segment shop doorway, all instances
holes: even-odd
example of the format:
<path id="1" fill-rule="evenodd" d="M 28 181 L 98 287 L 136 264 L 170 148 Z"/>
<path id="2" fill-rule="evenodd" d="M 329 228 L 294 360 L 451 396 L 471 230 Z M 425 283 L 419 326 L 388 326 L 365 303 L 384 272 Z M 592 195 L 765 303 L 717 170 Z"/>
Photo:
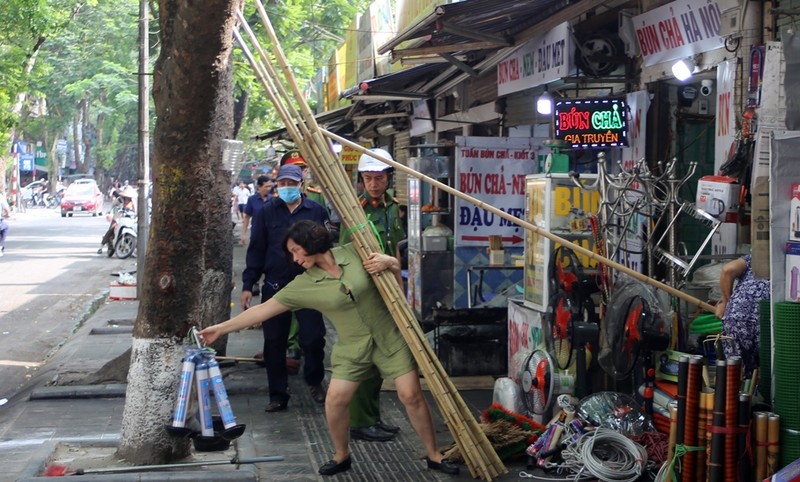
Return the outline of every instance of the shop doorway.
<path id="1" fill-rule="evenodd" d="M 688 172 L 690 162 L 698 162 L 697 168 L 693 176 L 683 185 L 679 194 L 682 200 L 694 203 L 696 198 L 696 193 L 698 181 L 701 177 L 714 174 L 715 117 L 711 116 L 692 114 L 678 114 L 676 118 L 676 156 L 679 162 L 677 172 L 678 178 L 683 178 Z M 690 256 L 696 253 L 708 235 L 709 229 L 691 216 L 682 216 L 679 220 L 678 240 L 682 255 L 686 253 Z M 711 246 L 707 245 L 702 254 L 706 255 L 711 253 Z M 701 260 L 694 267 L 694 269 L 708 262 Z"/>

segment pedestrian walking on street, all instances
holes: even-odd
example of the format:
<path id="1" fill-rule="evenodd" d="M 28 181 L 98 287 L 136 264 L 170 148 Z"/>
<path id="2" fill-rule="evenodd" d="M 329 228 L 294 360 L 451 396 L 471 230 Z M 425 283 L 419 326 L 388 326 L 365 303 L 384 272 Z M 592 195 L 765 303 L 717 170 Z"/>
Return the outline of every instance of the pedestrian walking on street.
<path id="1" fill-rule="evenodd" d="M 459 468 L 443 458 L 437 447 L 430 409 L 422 392 L 414 358 L 371 276 L 389 271 L 400 281 L 400 262 L 396 258 L 380 253 L 373 253 L 366 262 L 362 262 L 352 244 L 334 247 L 325 227 L 312 221 L 300 221 L 287 230 L 282 246 L 295 262 L 306 270 L 269 300 L 222 323 L 204 329 L 198 334 L 204 343 L 211 344 L 222 335 L 245 328 L 268 318 L 267 325 L 277 316 L 288 311 L 313 307 L 323 312 L 336 329 L 339 338 L 333 348 L 331 359 L 333 371 L 326 401 L 326 418 L 335 449 L 334 458 L 318 469 L 321 475 L 333 475 L 350 469 L 352 464 L 349 448 L 349 426 L 348 407 L 360 383 L 373 377 L 376 372 L 394 381 L 398 395 L 414 428 L 425 448 L 427 468 L 457 475 Z"/>
<path id="2" fill-rule="evenodd" d="M 245 246 L 247 243 L 247 232 L 254 214 L 258 212 L 272 197 L 269 192 L 270 188 L 270 178 L 263 175 L 257 178 L 256 187 L 256 193 L 252 195 L 248 198 L 243 211 L 244 215 L 242 225 L 240 240 L 240 245 Z"/>
<path id="3" fill-rule="evenodd" d="M 325 225 L 329 223 L 327 213 L 323 207 L 301 195 L 302 173 L 298 166 L 287 165 L 280 168 L 277 179 L 279 197 L 272 199 L 253 215 L 251 236 L 246 255 L 246 266 L 242 275 L 241 308 L 246 311 L 251 306 L 253 285 L 264 274 L 264 283 L 261 289 L 261 301 L 266 302 L 304 270 L 292 262 L 285 256 L 282 245 L 284 235 L 291 226 L 300 220 L 309 220 Z M 264 338 L 263 355 L 267 374 L 270 401 L 265 410 L 270 413 L 287 409 L 289 399 L 286 354 L 292 313 L 283 312 L 261 319 Z M 304 309 L 295 312 L 299 328 L 298 340 L 304 355 L 303 366 L 303 376 L 314 400 L 321 404 L 325 401 L 324 369 L 325 325 L 320 313 L 312 309 Z"/>
<path id="4" fill-rule="evenodd" d="M 0 185 L 0 257 L 4 256 L 5 247 L 5 243 L 7 235 L 8 229 L 8 225 L 5 219 L 11 216 L 10 207 L 8 203 L 5 195 L 3 191 L 3 187 Z"/>
<path id="5" fill-rule="evenodd" d="M 240 182 L 232 191 L 232 195 L 236 204 L 236 211 L 235 211 L 237 219 L 242 219 L 244 213 L 244 209 L 248 199 L 252 194 L 251 190 L 247 186 L 244 181 L 240 181 Z"/>

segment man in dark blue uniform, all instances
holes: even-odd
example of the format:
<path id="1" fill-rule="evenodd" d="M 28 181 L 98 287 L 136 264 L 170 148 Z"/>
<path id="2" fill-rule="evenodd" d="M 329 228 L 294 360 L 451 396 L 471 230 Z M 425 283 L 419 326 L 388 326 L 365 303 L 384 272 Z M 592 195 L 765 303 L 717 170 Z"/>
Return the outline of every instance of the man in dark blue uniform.
<path id="1" fill-rule="evenodd" d="M 246 246 L 247 236 L 247 231 L 250 226 L 250 222 L 256 212 L 274 197 L 270 194 L 270 186 L 271 188 L 270 178 L 264 175 L 257 177 L 256 186 L 256 193 L 249 197 L 244 209 L 244 216 L 242 224 L 242 230 L 240 240 L 242 246 Z"/>
<path id="2" fill-rule="evenodd" d="M 251 236 L 246 257 L 246 267 L 242 275 L 243 289 L 241 296 L 242 310 L 248 309 L 251 305 L 253 284 L 263 273 L 265 281 L 261 293 L 261 302 L 266 301 L 303 271 L 303 268 L 286 260 L 282 245 L 284 234 L 291 225 L 300 220 L 310 220 L 329 226 L 329 220 L 325 208 L 301 195 L 302 171 L 298 166 L 286 165 L 281 167 L 277 177 L 278 197 L 266 203 L 253 217 Z M 290 396 L 288 392 L 288 373 L 285 359 L 292 313 L 288 312 L 261 323 L 264 339 L 264 358 L 268 379 L 270 401 L 265 410 L 269 412 L 286 410 Z M 299 341 L 304 354 L 303 372 L 304 380 L 309 386 L 313 399 L 319 403 L 325 403 L 325 389 L 322 384 L 324 377 L 324 365 L 325 328 L 321 313 L 305 309 L 295 312 L 299 325 Z"/>

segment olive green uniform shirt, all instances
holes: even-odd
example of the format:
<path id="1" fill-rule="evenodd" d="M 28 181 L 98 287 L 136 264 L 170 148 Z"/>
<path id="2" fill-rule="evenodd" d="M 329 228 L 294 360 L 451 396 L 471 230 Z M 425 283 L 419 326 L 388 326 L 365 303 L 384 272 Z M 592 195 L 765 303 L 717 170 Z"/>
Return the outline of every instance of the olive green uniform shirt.
<path id="1" fill-rule="evenodd" d="M 395 257 L 397 256 L 397 251 L 398 243 L 407 237 L 402 224 L 399 211 L 399 205 L 388 190 L 384 194 L 383 199 L 376 207 L 366 194 L 362 194 L 359 198 L 368 221 L 374 225 L 385 254 Z M 344 244 L 350 241 L 352 230 L 341 230 L 340 237 L 340 244 Z"/>
<path id="2" fill-rule="evenodd" d="M 354 381 L 364 381 L 361 376 L 354 377 L 350 368 L 376 358 L 373 354 L 373 350 L 379 351 L 378 360 L 383 360 L 404 349 L 410 352 L 397 326 L 393 320 L 377 288 L 367 272 L 363 268 L 361 260 L 351 243 L 331 250 L 342 273 L 338 280 L 316 265 L 299 276 L 273 296 L 277 301 L 293 310 L 308 308 L 320 311 L 331 321 L 337 332 L 338 340 L 333 348 L 331 357 L 334 377 Z M 415 367 L 411 365 L 402 367 L 378 367 L 382 374 L 389 372 L 396 376 L 406 373 Z"/>

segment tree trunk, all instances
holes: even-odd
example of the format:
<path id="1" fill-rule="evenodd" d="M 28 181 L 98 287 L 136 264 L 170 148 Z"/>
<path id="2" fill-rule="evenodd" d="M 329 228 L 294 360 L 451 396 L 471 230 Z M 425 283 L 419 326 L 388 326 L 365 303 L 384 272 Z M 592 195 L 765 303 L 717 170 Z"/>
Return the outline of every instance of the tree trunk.
<path id="1" fill-rule="evenodd" d="M 80 171 L 81 161 L 81 147 L 79 133 L 79 128 L 78 128 L 80 121 L 81 110 L 79 105 L 73 118 L 73 130 L 72 134 L 73 140 L 73 149 L 75 161 L 76 168 L 80 173 L 85 171 Z"/>
<path id="2" fill-rule="evenodd" d="M 202 327 L 222 321 L 230 317 L 233 242 L 229 205 L 230 174 L 221 163 L 221 141 L 232 135 L 232 32 L 235 12 L 241 0 L 206 0 L 199 2 L 184 0 L 159 0 L 161 49 L 154 71 L 153 96 L 157 121 L 154 131 L 152 221 L 143 286 L 138 287 L 140 306 L 133 334 L 131 361 L 118 455 L 135 465 L 164 463 L 188 455 L 188 440 L 170 438 L 163 427 L 170 419 L 176 396 L 184 339 L 191 327 Z"/>
<path id="3" fill-rule="evenodd" d="M 82 174 L 91 172 L 92 156 L 92 130 L 93 128 L 89 118 L 90 110 L 90 103 L 89 99 L 84 99 L 82 102 L 82 110 L 81 139 L 84 146 L 84 162 L 82 165 L 83 169 L 81 169 Z"/>

